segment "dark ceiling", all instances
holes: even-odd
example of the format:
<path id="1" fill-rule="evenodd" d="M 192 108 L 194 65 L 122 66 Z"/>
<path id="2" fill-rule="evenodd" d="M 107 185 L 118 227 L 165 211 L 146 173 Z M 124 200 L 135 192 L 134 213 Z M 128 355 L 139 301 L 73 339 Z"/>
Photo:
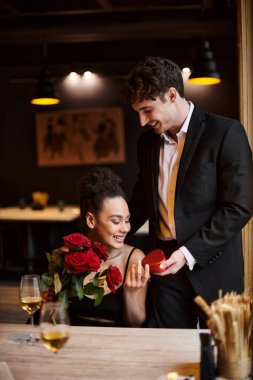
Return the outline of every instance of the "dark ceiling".
<path id="1" fill-rule="evenodd" d="M 81 62 L 99 62 L 114 65 L 113 70 L 124 71 L 128 63 L 134 62 L 149 54 L 167 56 L 183 64 L 184 57 L 188 54 L 200 39 L 205 38 L 215 42 L 217 46 L 223 53 L 234 44 L 236 33 L 236 1 L 209 0 L 73 0 L 0 0 L 0 46 L 1 50 L 0 61 L 0 66 L 19 65 L 32 65 L 41 64 L 45 58 L 48 64 L 77 64 Z"/>

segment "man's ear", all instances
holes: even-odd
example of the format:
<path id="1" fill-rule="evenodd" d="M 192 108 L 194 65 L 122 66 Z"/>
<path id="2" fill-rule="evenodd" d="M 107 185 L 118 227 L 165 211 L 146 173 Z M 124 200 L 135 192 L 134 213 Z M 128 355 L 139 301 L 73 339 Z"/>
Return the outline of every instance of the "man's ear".
<path id="1" fill-rule="evenodd" d="M 171 102 L 174 102 L 176 100 L 177 94 L 177 90 L 173 87 L 171 87 L 167 90 L 166 95 L 167 99 Z"/>
<path id="2" fill-rule="evenodd" d="M 87 212 L 86 217 L 86 223 L 89 228 L 92 229 L 95 227 L 95 218 L 93 213 L 89 212 Z"/>

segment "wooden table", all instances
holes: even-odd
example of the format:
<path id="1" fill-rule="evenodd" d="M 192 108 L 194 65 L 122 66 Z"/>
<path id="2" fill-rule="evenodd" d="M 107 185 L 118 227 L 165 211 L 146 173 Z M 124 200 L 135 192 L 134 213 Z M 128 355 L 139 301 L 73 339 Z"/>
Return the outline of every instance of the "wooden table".
<path id="1" fill-rule="evenodd" d="M 67 205 L 61 210 L 55 206 L 49 206 L 42 210 L 34 210 L 29 207 L 22 209 L 18 207 L 14 206 L 12 207 L 0 208 L 0 223 L 13 222 L 18 223 L 22 223 L 25 227 L 25 240 L 23 250 L 28 260 L 28 265 L 27 269 L 29 273 L 33 271 L 33 260 L 35 256 L 34 239 L 33 237 L 32 226 L 33 223 L 62 223 L 71 222 L 75 220 L 79 217 L 80 212 L 78 206 L 73 206 Z M 0 234 L 0 251 L 1 267 L 5 270 L 5 261 L 6 257 L 3 251 L 2 245 L 3 238 L 2 229 L 1 227 Z"/>
<path id="2" fill-rule="evenodd" d="M 192 374 L 199 380 L 200 343 L 199 336 L 200 330 L 152 329 L 131 328 L 71 327 L 71 336 L 64 348 L 55 355 L 40 343 L 36 346 L 27 346 L 19 342 L 30 332 L 30 326 L 26 325 L 6 324 L 0 324 L 0 361 L 6 361 L 15 380 L 43 380 L 47 379 L 54 380 L 70 380 L 77 379 L 90 380 L 94 379 L 113 380 L 156 380 L 160 375 L 175 371 L 180 375 L 187 375 Z M 36 327 L 36 332 L 40 328 Z"/>

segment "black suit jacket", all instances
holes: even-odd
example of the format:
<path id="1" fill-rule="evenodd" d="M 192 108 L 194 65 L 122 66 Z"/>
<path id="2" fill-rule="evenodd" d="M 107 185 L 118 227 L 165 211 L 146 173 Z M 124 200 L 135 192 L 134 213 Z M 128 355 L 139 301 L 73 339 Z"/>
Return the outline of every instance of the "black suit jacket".
<path id="1" fill-rule="evenodd" d="M 187 247 L 197 261 L 192 272 L 185 266 L 186 273 L 196 292 L 201 295 L 209 302 L 218 297 L 218 290 L 222 289 L 223 293 L 230 291 L 242 292 L 244 276 L 241 230 L 251 217 L 253 208 L 252 175 L 252 154 L 244 128 L 238 121 L 203 112 L 195 106 L 190 122 L 180 163 L 177 180 L 174 213 L 178 245 Z M 130 201 L 131 224 L 133 233 L 149 218 L 150 249 L 154 249 L 158 219 L 158 189 L 159 155 L 162 139 L 151 130 L 147 130 L 140 137 L 137 150 L 140 173 Z"/>

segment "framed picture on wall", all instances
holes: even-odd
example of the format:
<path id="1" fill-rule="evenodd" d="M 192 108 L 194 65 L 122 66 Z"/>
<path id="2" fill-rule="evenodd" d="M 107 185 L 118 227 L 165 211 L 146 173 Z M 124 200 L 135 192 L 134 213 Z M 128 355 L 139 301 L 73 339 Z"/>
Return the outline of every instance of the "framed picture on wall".
<path id="1" fill-rule="evenodd" d="M 66 110 L 36 113 L 35 117 L 36 125 L 37 159 L 38 167 L 53 166 L 83 165 L 102 164 L 112 164 L 125 162 L 125 144 L 123 120 L 123 112 L 121 108 L 116 107 L 110 108 L 98 108 L 71 110 Z"/>

